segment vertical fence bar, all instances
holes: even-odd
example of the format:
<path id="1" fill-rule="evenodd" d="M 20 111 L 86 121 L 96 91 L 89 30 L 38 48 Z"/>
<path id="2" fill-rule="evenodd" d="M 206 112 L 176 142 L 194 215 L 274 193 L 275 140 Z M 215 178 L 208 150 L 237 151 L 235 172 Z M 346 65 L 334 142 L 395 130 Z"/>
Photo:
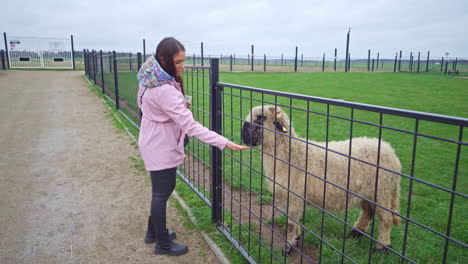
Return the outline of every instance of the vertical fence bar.
<path id="1" fill-rule="evenodd" d="M 374 58 L 372 58 L 372 72 L 374 72 Z"/>
<path id="2" fill-rule="evenodd" d="M 454 174 L 453 179 L 451 196 L 449 214 L 446 235 L 448 237 L 450 237 L 453 212 L 454 205 L 455 199 L 455 194 L 454 192 L 456 191 L 458 174 L 459 166 L 460 159 L 461 145 L 460 143 L 457 143 L 457 153 L 456 157 Z M 449 243 L 449 239 L 447 237 L 445 240 L 443 263 L 446 263 L 448 250 Z M 459 135 L 459 142 L 462 142 L 463 138 L 463 126 L 460 126 Z"/>
<path id="3" fill-rule="evenodd" d="M 448 63 L 450 62 L 446 61 L 445 64 L 445 71 L 444 73 L 446 76 L 448 68 Z"/>
<path id="4" fill-rule="evenodd" d="M 108 54 L 109 58 L 109 66 L 110 72 L 113 72 L 113 60 L 110 58 L 112 58 L 112 54 L 109 50 Z"/>
<path id="5" fill-rule="evenodd" d="M 96 79 L 97 65 L 96 52 L 94 49 L 92 53 L 93 55 L 92 54 L 93 58 L 93 80 L 96 85 Z"/>
<path id="6" fill-rule="evenodd" d="M 201 43 L 201 66 L 204 66 L 204 54 L 203 51 L 204 53 L 203 42 L 201 42 Z"/>
<path id="7" fill-rule="evenodd" d="M 456 57 L 454 62 L 454 66 L 453 70 L 456 71 L 457 66 L 458 62 L 458 57 Z"/>
<path id="8" fill-rule="evenodd" d="M 430 52 L 429 50 L 427 54 L 426 65 L 426 70 L 424 71 L 428 72 L 429 68 L 428 69 L 429 65 Z"/>
<path id="9" fill-rule="evenodd" d="M 101 77 L 102 93 L 105 94 L 104 76 L 103 59 L 103 53 L 101 49 L 99 53 L 100 55 L 100 63 Z"/>
<path id="10" fill-rule="evenodd" d="M 83 56 L 85 71 L 85 76 L 86 74 L 89 78 L 89 72 L 88 59 L 88 55 L 85 48 L 84 50 L 83 48 Z"/>
<path id="11" fill-rule="evenodd" d="M 7 36 L 5 31 L 4 33 L 4 40 L 6 55 L 6 57 L 8 69 L 12 68 L 11 67 L 9 55 L 9 51 L 7 43 Z"/>
<path id="12" fill-rule="evenodd" d="M 266 72 L 266 54 L 264 54 L 264 72 Z"/>
<path id="13" fill-rule="evenodd" d="M 398 56 L 398 51 L 395 56 L 394 65 L 394 72 L 396 72 L 396 68 Z"/>
<path id="14" fill-rule="evenodd" d="M 297 66 L 298 52 L 298 48 L 296 45 L 295 55 L 294 70 L 294 72 L 297 72 Z"/>
<path id="15" fill-rule="evenodd" d="M 76 67 L 75 66 L 75 58 L 74 43 L 73 35 L 71 35 L 71 46 L 72 66 L 72 67 L 74 71 Z"/>
<path id="16" fill-rule="evenodd" d="M 441 64 L 440 62 L 441 65 L 440 72 L 444 71 L 443 70 L 444 61 L 444 57 L 441 58 Z"/>
<path id="17" fill-rule="evenodd" d="M 335 51 L 334 56 L 335 54 L 334 59 L 334 70 L 336 73 L 336 69 L 337 57 L 337 48 L 335 48 Z"/>
<path id="18" fill-rule="evenodd" d="M 232 72 L 233 64 L 233 56 L 231 53 L 230 58 L 230 72 Z"/>
<path id="19" fill-rule="evenodd" d="M 120 107 L 119 102 L 119 98 L 118 81 L 118 71 L 117 64 L 116 53 L 117 52 L 113 51 L 113 56 L 114 74 L 114 79 L 115 95 L 116 109 L 118 110 Z"/>
<path id="20" fill-rule="evenodd" d="M 251 45 L 251 71 L 254 71 L 254 45 Z"/>
<path id="21" fill-rule="evenodd" d="M 212 197 L 212 223 L 218 223 L 222 218 L 222 196 L 221 198 L 222 190 L 222 156 L 221 150 L 216 147 L 211 147 L 211 162 L 212 188 L 211 193 Z M 211 126 L 213 131 L 221 135 L 222 133 L 222 118 L 220 113 L 222 108 L 222 96 L 221 98 L 222 87 L 217 87 L 217 83 L 219 80 L 219 59 L 214 58 L 210 60 L 210 71 L 211 107 Z"/>

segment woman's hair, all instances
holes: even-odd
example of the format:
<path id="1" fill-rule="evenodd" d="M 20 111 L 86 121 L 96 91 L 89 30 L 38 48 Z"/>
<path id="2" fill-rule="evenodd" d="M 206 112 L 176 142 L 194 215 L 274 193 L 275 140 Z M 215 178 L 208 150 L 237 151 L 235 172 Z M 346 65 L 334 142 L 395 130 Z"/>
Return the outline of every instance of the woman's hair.
<path id="1" fill-rule="evenodd" d="M 160 65 L 163 69 L 163 70 L 176 79 L 177 82 L 181 84 L 182 92 L 184 94 L 183 82 L 181 76 L 176 76 L 176 70 L 174 62 L 174 56 L 178 53 L 185 50 L 184 46 L 176 39 L 172 37 L 167 37 L 161 40 L 156 49 L 155 57 Z"/>

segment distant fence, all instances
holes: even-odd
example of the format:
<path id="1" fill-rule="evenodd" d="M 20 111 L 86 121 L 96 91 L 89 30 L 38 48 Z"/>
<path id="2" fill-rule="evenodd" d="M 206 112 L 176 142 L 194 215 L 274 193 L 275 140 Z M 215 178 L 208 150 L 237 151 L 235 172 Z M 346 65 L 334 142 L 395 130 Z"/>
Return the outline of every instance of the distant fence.
<path id="1" fill-rule="evenodd" d="M 177 173 L 200 197 L 211 209 L 211 216 L 218 229 L 250 263 L 442 263 L 465 262 L 468 258 L 466 225 L 468 156 L 466 152 L 468 143 L 464 137 L 468 123 L 468 119 L 424 113 L 274 91 L 219 82 L 219 59 L 211 59 L 209 66 L 189 66 L 182 72 L 186 92 L 192 96 L 192 111 L 195 119 L 207 127 L 237 143 L 251 139 L 252 151 L 235 152 L 211 147 L 194 138 L 186 148 L 186 160 Z M 141 64 L 141 55 L 134 56 L 85 50 L 86 75 L 102 89 L 103 93 L 114 101 L 118 109 L 138 127 L 139 115 L 136 105 L 137 84 L 136 73 Z M 393 155 L 385 142 L 391 143 L 402 165 L 402 170 L 387 158 Z M 253 107 L 264 107 L 246 123 L 244 119 Z M 391 189 L 392 183 L 400 182 L 401 189 Z M 400 221 L 401 225 L 397 227 L 391 224 Z M 294 131 L 306 137 L 301 139 Z M 348 139 L 340 144 L 334 141 Z M 369 141 L 362 137 L 376 138 Z M 364 153 L 374 153 L 367 157 Z"/>

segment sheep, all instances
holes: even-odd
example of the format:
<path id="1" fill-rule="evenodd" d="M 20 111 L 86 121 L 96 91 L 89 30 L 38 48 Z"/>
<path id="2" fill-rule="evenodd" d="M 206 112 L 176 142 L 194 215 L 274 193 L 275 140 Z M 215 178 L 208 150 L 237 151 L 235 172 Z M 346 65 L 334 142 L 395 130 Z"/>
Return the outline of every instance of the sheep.
<path id="1" fill-rule="evenodd" d="M 276 200 L 281 202 L 284 209 L 288 196 L 288 186 L 291 191 L 297 194 L 289 193 L 288 220 L 288 229 L 287 234 L 288 242 L 283 250 L 283 254 L 291 254 L 292 246 L 296 246 L 302 232 L 298 223 L 303 210 L 303 197 L 322 209 L 323 203 L 324 182 L 323 178 L 326 170 L 326 180 L 355 193 L 371 201 L 375 200 L 376 167 L 364 163 L 333 152 L 329 150 L 326 159 L 325 142 L 301 141 L 294 138 L 299 138 L 291 124 L 289 118 L 280 107 L 271 105 L 254 107 L 246 117 L 241 136 L 244 143 L 252 146 L 263 145 L 263 165 L 265 172 L 265 176 L 272 180 L 267 180 L 269 190 L 273 193 L 273 187 L 276 182 L 275 194 Z M 384 252 L 391 248 L 390 236 L 392 223 L 397 226 L 401 223 L 400 217 L 352 194 L 348 194 L 348 208 L 361 208 L 359 217 L 349 235 L 356 238 L 363 235 L 367 230 L 374 212 L 379 219 L 379 232 L 378 241 L 380 242 L 374 250 L 378 252 Z M 399 175 L 379 168 L 378 177 L 378 186 L 376 203 L 399 214 L 400 179 Z M 372 164 L 377 164 L 379 138 L 357 137 L 352 139 L 351 157 L 366 161 Z M 324 209 L 330 211 L 346 211 L 346 192 L 327 183 Z M 381 139 L 379 166 L 400 173 L 401 169 L 401 163 L 390 144 Z M 342 141 L 328 141 L 328 149 L 347 155 L 349 151 L 350 139 Z M 349 161 L 350 165 L 350 181 L 347 187 Z M 304 170 L 308 171 L 307 182 Z M 304 194 L 305 184 L 307 188 Z M 288 184 L 288 174 L 290 179 Z"/>

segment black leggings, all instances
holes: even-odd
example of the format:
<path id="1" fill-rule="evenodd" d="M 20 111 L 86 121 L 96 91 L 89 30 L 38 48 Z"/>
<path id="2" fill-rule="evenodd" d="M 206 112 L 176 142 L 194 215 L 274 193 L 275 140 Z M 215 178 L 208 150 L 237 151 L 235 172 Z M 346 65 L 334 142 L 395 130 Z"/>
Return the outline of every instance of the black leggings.
<path id="1" fill-rule="evenodd" d="M 152 186 L 151 214 L 151 218 L 154 229 L 156 233 L 166 230 L 166 207 L 167 201 L 173 191 L 175 187 L 176 181 L 176 168 L 172 168 L 163 170 L 155 171 L 150 171 Z"/>

